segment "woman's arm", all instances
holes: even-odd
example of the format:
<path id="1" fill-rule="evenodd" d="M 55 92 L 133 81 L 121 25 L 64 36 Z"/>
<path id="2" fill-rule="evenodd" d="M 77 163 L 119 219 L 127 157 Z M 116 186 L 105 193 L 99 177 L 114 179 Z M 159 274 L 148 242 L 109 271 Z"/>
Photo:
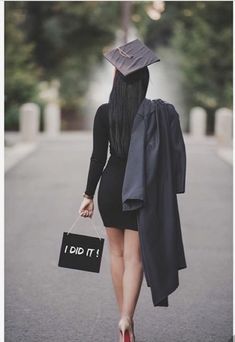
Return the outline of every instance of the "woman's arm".
<path id="1" fill-rule="evenodd" d="M 90 162 L 85 193 L 86 194 L 93 197 L 95 193 L 98 182 L 100 178 L 107 159 L 108 143 L 108 135 L 107 126 L 105 123 L 104 117 L 106 108 L 104 103 L 97 109 L 94 120 L 93 125 L 93 150 L 90 158 Z"/>

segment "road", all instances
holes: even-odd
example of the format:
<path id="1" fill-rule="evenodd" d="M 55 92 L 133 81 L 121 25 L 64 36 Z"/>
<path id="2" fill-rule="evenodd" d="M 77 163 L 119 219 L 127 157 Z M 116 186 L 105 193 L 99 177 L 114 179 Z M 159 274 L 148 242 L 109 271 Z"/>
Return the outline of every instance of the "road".
<path id="1" fill-rule="evenodd" d="M 108 245 L 106 240 L 100 274 L 98 274 L 57 267 L 63 231 L 67 230 L 76 217 L 85 186 L 92 144 L 92 137 L 90 133 L 79 134 L 68 134 L 54 140 L 42 139 L 35 150 L 6 173 L 5 184 L 5 342 L 117 342 L 118 331 L 117 324 L 119 318 L 113 291 L 109 269 Z M 136 342 L 226 342 L 232 337 L 232 167 L 217 156 L 215 141 L 210 138 L 198 143 L 186 136 L 187 162 L 186 194 L 178 194 L 178 199 L 186 258 L 188 268 L 179 272 L 180 287 L 169 297 L 169 308 L 153 307 L 149 288 L 144 280 L 135 314 Z M 83 219 L 73 231 L 94 235 L 93 229 L 89 224 L 89 219 Z M 105 237 L 105 231 L 97 207 L 97 197 L 95 197 L 95 209 L 94 220 L 102 236 Z"/>

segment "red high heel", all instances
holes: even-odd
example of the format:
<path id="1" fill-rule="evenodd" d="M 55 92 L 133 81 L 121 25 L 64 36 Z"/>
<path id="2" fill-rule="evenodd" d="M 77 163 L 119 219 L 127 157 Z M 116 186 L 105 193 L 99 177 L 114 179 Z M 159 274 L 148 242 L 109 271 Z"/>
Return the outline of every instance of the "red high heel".
<path id="1" fill-rule="evenodd" d="M 119 322 L 119 329 L 121 334 L 122 340 L 122 342 L 135 342 L 135 338 L 133 330 L 133 324 L 130 318 L 128 317 L 123 317 Z"/>

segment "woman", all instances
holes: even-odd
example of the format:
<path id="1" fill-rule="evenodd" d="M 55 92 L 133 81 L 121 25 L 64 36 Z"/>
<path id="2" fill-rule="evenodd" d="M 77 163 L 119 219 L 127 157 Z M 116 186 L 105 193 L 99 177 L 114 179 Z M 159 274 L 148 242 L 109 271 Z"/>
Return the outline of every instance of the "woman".
<path id="1" fill-rule="evenodd" d="M 95 116 L 93 130 L 93 151 L 91 157 L 86 189 L 84 195 L 79 211 L 80 215 L 84 217 L 92 217 L 94 210 L 94 205 L 93 198 L 98 181 L 102 175 L 100 182 L 98 193 L 98 205 L 103 223 L 106 228 L 109 246 L 112 279 L 120 315 L 119 328 L 121 341 L 134 341 L 133 317 L 142 283 L 143 277 L 143 271 L 137 222 L 136 211 L 122 211 L 122 187 L 124 176 L 133 121 L 136 113 L 140 104 L 145 97 L 147 91 L 149 80 L 149 71 L 147 66 L 144 67 L 125 76 L 116 68 L 115 71 L 112 90 L 109 98 L 109 102 L 100 106 L 97 111 Z M 110 141 L 110 157 L 104 170 L 103 170 L 107 157 L 108 144 Z"/>
<path id="2" fill-rule="evenodd" d="M 105 54 L 106 59 L 115 66 L 115 72 L 112 89 L 108 103 L 102 104 L 98 109 L 94 118 L 93 133 L 93 150 L 91 156 L 86 188 L 79 211 L 82 217 L 92 217 L 94 210 L 94 204 L 93 199 L 99 179 L 100 183 L 98 193 L 98 207 L 103 223 L 106 228 L 109 246 L 112 280 L 116 298 L 121 317 L 119 321 L 120 341 L 129 342 L 135 342 L 133 318 L 143 279 L 143 268 L 137 220 L 137 210 L 122 211 L 122 190 L 133 122 L 138 109 L 141 103 L 145 98 L 149 82 L 149 71 L 147 66 L 160 60 L 150 49 L 139 40 L 136 39 Z M 110 157 L 105 168 L 109 142 Z"/>

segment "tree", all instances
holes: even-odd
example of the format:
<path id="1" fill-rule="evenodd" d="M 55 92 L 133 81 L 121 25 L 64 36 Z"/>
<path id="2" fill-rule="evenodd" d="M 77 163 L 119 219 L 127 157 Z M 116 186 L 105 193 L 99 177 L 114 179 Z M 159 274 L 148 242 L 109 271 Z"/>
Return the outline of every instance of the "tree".
<path id="1" fill-rule="evenodd" d="M 193 106 L 202 106 L 208 111 L 208 133 L 213 132 L 214 122 L 214 113 L 216 109 L 223 106 L 232 108 L 232 69 L 233 57 L 232 40 L 233 6 L 232 2 L 203 2 L 187 3 L 181 8 L 182 20 L 177 21 L 170 43 L 179 52 L 181 57 L 179 66 L 184 71 L 185 95 L 185 99 L 189 108 Z"/>
<path id="2" fill-rule="evenodd" d="M 169 1 L 165 3 L 165 9 L 159 21 L 146 21 L 147 25 L 144 32 L 144 37 L 147 44 L 153 48 L 159 47 L 160 45 L 169 46 L 175 51 L 174 58 L 177 58 L 179 70 L 182 70 L 184 82 L 183 86 L 184 92 L 185 103 L 188 110 L 193 106 L 202 106 L 208 111 L 208 133 L 213 131 L 214 123 L 214 113 L 217 108 L 225 106 L 232 108 L 232 59 L 233 55 L 232 44 L 233 16 L 233 5 L 232 1 L 183 1 L 175 2 Z"/>
<path id="3" fill-rule="evenodd" d="M 42 79 L 49 80 L 56 77 L 61 81 L 61 94 L 63 107 L 70 111 L 75 110 L 81 107 L 82 99 L 87 89 L 89 82 L 89 76 L 92 72 L 95 64 L 102 60 L 102 50 L 105 45 L 110 43 L 114 40 L 116 27 L 118 26 L 118 15 L 119 7 L 117 2 L 107 5 L 107 2 L 88 1 L 84 2 L 49 2 L 45 3 L 37 2 L 31 2 L 27 3 L 27 10 L 25 27 L 27 27 L 28 36 L 28 40 L 35 42 L 34 58 L 36 62 L 40 67 L 42 71 Z"/>
<path id="4" fill-rule="evenodd" d="M 26 101 L 35 99 L 36 93 L 36 81 L 38 76 L 32 56 L 33 48 L 33 43 L 26 43 L 24 31 L 22 27 L 22 24 L 24 20 L 24 14 L 22 5 L 15 8 L 15 3 L 5 3 L 5 60 L 5 128 L 18 129 L 18 106 Z"/>

